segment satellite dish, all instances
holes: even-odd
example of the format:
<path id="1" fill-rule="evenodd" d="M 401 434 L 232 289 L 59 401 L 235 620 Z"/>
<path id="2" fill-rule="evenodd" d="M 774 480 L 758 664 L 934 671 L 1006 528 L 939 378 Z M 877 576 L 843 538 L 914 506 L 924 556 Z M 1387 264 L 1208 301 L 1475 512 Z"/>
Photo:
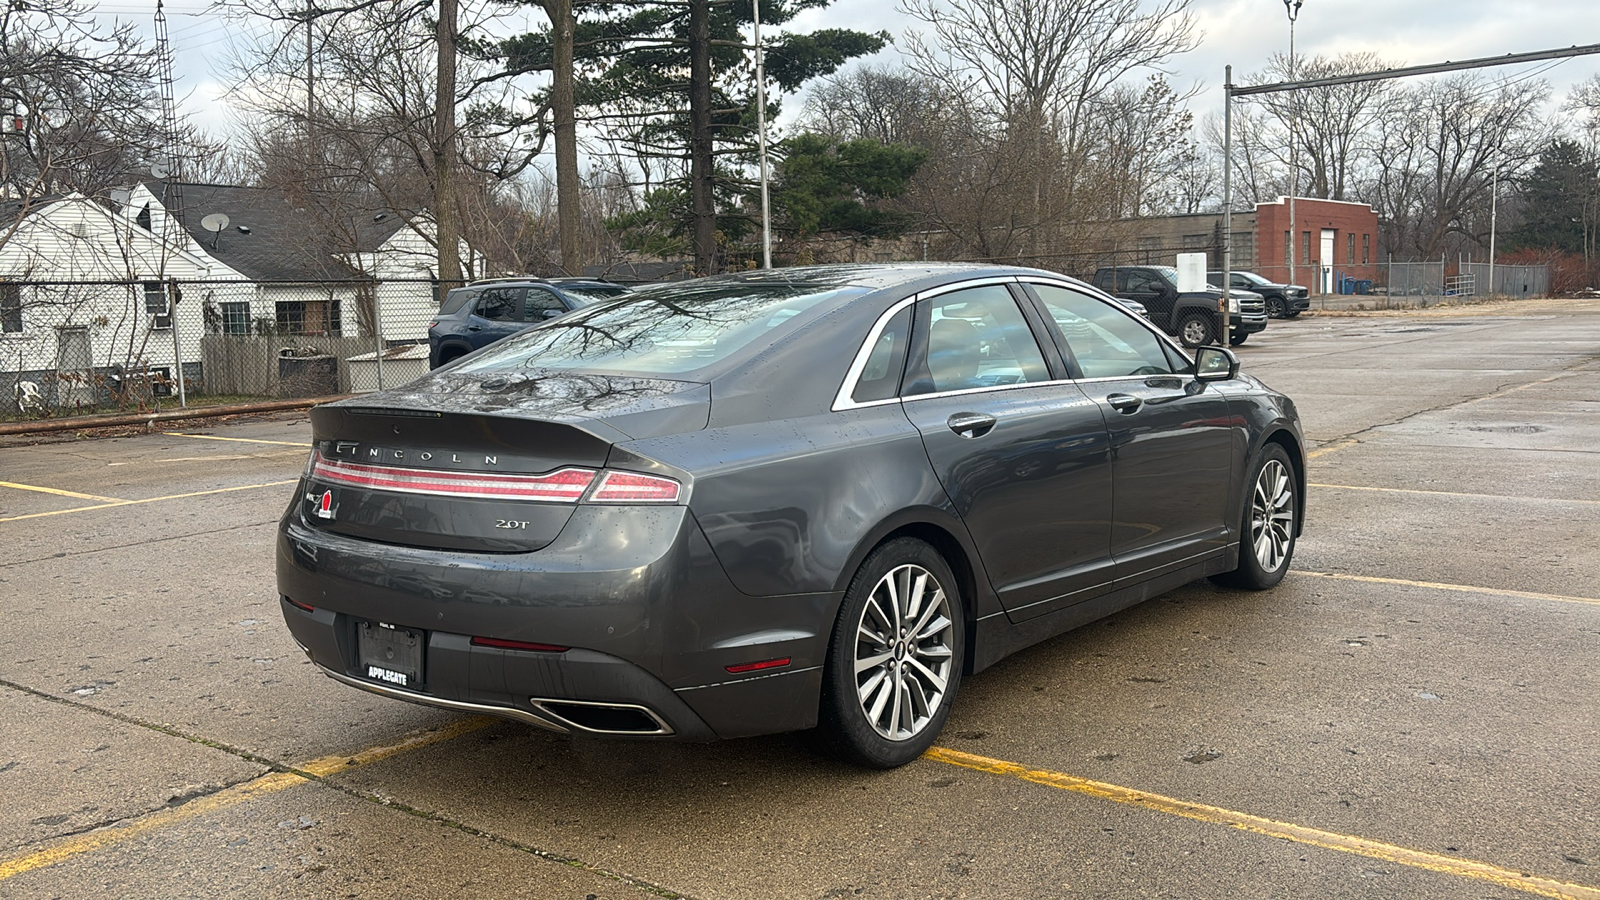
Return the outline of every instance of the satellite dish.
<path id="1" fill-rule="evenodd" d="M 202 228 L 214 233 L 212 249 L 216 250 L 219 241 L 221 232 L 229 225 L 229 217 L 221 213 L 213 213 L 203 217 L 200 224 Z"/>
<path id="2" fill-rule="evenodd" d="M 119 207 L 125 207 L 130 204 L 132 191 L 129 189 L 112 189 L 110 192 L 110 200 Z"/>
<path id="3" fill-rule="evenodd" d="M 168 168 L 164 163 L 157 161 L 152 161 L 149 167 L 152 178 L 159 180 L 164 179 L 170 174 Z"/>

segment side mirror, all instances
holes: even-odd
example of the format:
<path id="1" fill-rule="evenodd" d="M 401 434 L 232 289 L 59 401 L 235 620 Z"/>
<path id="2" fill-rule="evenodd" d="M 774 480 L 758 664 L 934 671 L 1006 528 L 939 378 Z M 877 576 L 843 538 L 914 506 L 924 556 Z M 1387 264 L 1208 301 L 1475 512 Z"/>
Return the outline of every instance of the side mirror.
<path id="1" fill-rule="evenodd" d="M 1196 380 L 1203 382 L 1232 380 L 1238 376 L 1240 364 L 1235 354 L 1227 348 L 1216 346 L 1201 346 L 1195 350 L 1195 367 L 1194 371 Z"/>

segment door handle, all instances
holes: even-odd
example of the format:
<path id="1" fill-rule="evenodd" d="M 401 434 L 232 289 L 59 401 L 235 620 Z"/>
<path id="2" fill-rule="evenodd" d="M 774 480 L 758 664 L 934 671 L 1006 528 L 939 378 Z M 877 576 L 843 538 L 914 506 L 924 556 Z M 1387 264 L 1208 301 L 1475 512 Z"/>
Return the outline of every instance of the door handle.
<path id="1" fill-rule="evenodd" d="M 1115 409 L 1124 414 L 1131 414 L 1138 411 L 1144 401 L 1136 396 L 1118 393 L 1106 396 L 1107 402 Z"/>
<path id="2" fill-rule="evenodd" d="M 477 325 L 470 325 L 466 330 L 473 332 L 477 332 L 482 330 L 482 327 Z"/>
<path id="3" fill-rule="evenodd" d="M 965 412 L 951 415 L 947 420 L 947 426 L 959 436 L 969 438 L 981 437 L 989 432 L 995 425 L 997 421 L 994 416 L 978 413 Z"/>

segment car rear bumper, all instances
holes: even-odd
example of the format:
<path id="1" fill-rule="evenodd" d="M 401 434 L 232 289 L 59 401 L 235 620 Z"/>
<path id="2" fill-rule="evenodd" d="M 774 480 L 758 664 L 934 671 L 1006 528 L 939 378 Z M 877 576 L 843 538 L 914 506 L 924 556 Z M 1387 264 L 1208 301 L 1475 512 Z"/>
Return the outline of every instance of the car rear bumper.
<path id="1" fill-rule="evenodd" d="M 822 665 L 838 597 L 818 594 L 756 599 L 738 592 L 726 577 L 686 507 L 627 508 L 580 507 L 560 539 L 537 553 L 479 554 L 395 546 L 353 539 L 311 527 L 292 509 L 279 531 L 277 562 L 280 603 L 289 630 L 313 663 L 342 683 L 394 698 L 463 711 L 499 715 L 558 731 L 648 738 L 704 740 L 801 729 L 816 724 Z M 419 676 L 402 685 L 384 682 L 359 656 L 361 623 L 388 625 L 418 635 L 422 647 Z M 473 637 L 535 643 L 552 649 L 509 648 L 475 643 Z M 727 668 L 780 659 L 788 663 L 744 674 L 731 674 Z"/>

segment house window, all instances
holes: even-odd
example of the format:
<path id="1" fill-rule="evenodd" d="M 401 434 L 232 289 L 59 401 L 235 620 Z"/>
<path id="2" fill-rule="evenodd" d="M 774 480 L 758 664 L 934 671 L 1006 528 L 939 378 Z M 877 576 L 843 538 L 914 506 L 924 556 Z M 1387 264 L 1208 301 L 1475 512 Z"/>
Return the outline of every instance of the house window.
<path id="1" fill-rule="evenodd" d="M 1347 264 L 1354 265 L 1355 261 L 1355 237 L 1354 233 L 1347 234 Z"/>
<path id="2" fill-rule="evenodd" d="M 1207 249 L 1210 245 L 1210 234 L 1185 234 L 1182 239 L 1184 249 L 1188 250 L 1199 249 Z"/>
<path id="3" fill-rule="evenodd" d="M 21 297 L 21 285 L 5 283 L 0 285 L 0 333 L 20 333 L 23 329 Z"/>
<path id="4" fill-rule="evenodd" d="M 1308 230 L 1302 232 L 1301 253 L 1301 260 L 1308 263 L 1312 258 L 1310 253 L 1311 241 L 1311 232 Z"/>
<path id="5" fill-rule="evenodd" d="M 300 334 L 304 333 L 305 309 L 305 303 L 297 301 L 281 301 L 276 304 L 276 325 L 278 332 L 285 334 Z"/>
<path id="6" fill-rule="evenodd" d="M 1283 242 L 1284 252 L 1284 265 L 1287 267 L 1293 265 L 1291 256 L 1292 248 L 1292 232 L 1285 229 Z"/>
<path id="7" fill-rule="evenodd" d="M 1362 234 L 1362 264 L 1367 265 L 1370 261 L 1370 234 Z"/>
<path id="8" fill-rule="evenodd" d="M 220 304 L 221 320 L 221 329 L 223 334 L 246 335 L 250 334 L 250 304 L 246 302 L 225 302 Z"/>
<path id="9" fill-rule="evenodd" d="M 149 203 L 142 207 L 140 212 L 136 215 L 136 223 L 141 227 L 147 231 L 152 231 L 152 216 Z"/>
<path id="10" fill-rule="evenodd" d="M 151 316 L 151 327 L 158 329 L 171 328 L 171 318 L 167 295 L 164 283 L 157 281 L 147 281 L 143 283 L 144 303 L 146 312 Z"/>

